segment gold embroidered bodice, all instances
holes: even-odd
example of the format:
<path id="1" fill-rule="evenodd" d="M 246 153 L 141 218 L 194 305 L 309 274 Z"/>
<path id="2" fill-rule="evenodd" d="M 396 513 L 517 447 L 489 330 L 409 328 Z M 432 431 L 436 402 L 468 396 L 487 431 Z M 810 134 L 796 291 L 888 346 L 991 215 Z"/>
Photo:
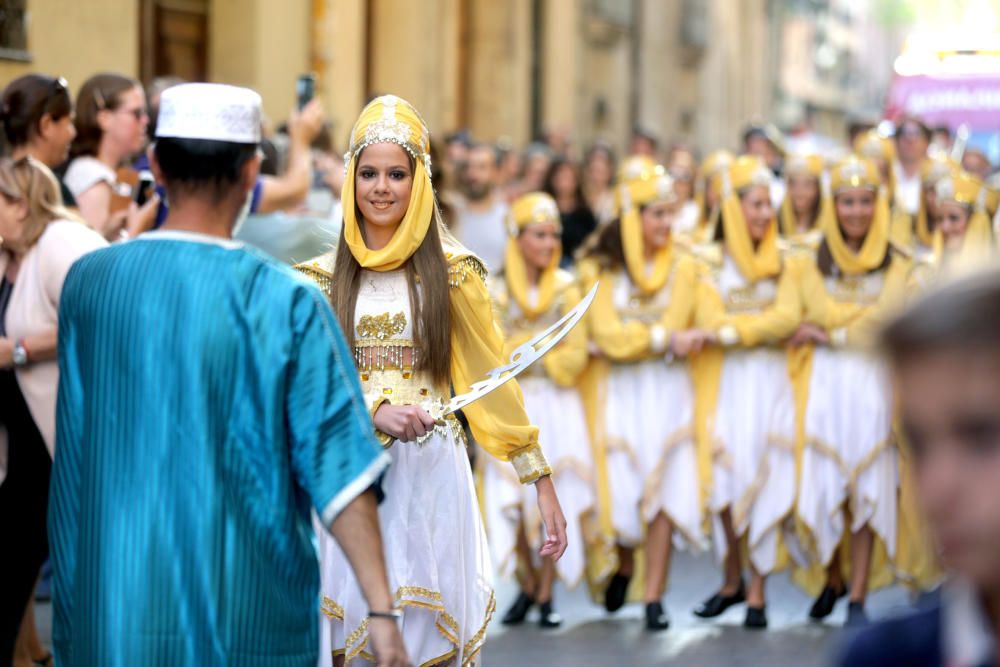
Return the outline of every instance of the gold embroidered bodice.
<path id="1" fill-rule="evenodd" d="M 622 324 L 635 321 L 650 325 L 660 321 L 669 306 L 676 273 L 677 261 L 672 266 L 666 282 L 662 288 L 652 295 L 644 295 L 632 282 L 626 270 L 618 271 L 615 276 L 612 296 L 614 305 Z"/>
<path id="2" fill-rule="evenodd" d="M 837 302 L 869 305 L 877 302 L 884 288 L 886 272 L 882 269 L 865 274 L 852 276 L 840 275 L 824 277 L 824 286 L 830 298 Z"/>
<path id="3" fill-rule="evenodd" d="M 728 254 L 724 257 L 721 267 L 713 272 L 712 279 L 715 287 L 722 298 L 727 313 L 737 313 L 754 314 L 761 313 L 773 304 L 777 295 L 777 280 L 773 278 L 766 278 L 753 283 L 748 282 L 739 270 L 734 260 Z"/>
<path id="4" fill-rule="evenodd" d="M 412 316 L 406 275 L 403 270 L 380 272 L 364 270 L 361 275 L 354 319 L 354 354 L 359 371 L 386 370 L 412 370 L 416 359 Z"/>

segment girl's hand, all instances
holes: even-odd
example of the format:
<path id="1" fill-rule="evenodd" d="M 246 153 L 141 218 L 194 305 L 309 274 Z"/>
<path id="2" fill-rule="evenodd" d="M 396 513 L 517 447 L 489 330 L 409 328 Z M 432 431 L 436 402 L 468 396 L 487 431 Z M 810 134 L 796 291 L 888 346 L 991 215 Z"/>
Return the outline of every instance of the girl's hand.
<path id="1" fill-rule="evenodd" d="M 423 409 L 416 405 L 395 406 L 384 402 L 376 411 L 373 417 L 374 426 L 380 431 L 402 442 L 411 442 L 427 434 L 435 426 L 435 420 Z"/>
<path id="2" fill-rule="evenodd" d="M 550 476 L 545 476 L 538 479 L 535 483 L 538 506 L 545 526 L 546 538 L 544 543 L 539 552 L 540 557 L 550 556 L 554 562 L 563 555 L 567 547 L 566 527 L 567 523 L 562 511 Z"/>

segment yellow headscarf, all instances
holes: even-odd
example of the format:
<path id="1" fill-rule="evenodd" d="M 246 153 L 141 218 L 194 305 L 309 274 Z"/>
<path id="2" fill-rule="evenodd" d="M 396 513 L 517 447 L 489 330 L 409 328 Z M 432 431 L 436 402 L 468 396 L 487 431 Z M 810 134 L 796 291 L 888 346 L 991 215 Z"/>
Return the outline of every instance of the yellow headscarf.
<path id="1" fill-rule="evenodd" d="M 895 195 L 896 186 L 894 165 L 896 156 L 895 145 L 892 139 L 880 135 L 876 129 L 872 129 L 857 136 L 854 143 L 854 151 L 858 156 L 872 160 L 881 160 L 886 162 L 888 175 L 886 185 L 888 189 L 887 194 L 887 201 L 891 204 Z M 879 173 L 877 166 L 875 173 Z"/>
<path id="2" fill-rule="evenodd" d="M 933 187 L 942 179 L 960 170 L 960 165 L 950 158 L 942 155 L 935 155 L 924 161 L 921 167 L 921 179 L 922 187 L 927 186 Z M 921 192 L 915 228 L 917 236 L 921 243 L 926 246 L 933 246 L 934 236 L 928 216 L 925 195 Z"/>
<path id="3" fill-rule="evenodd" d="M 408 102 L 392 95 L 385 95 L 377 98 L 368 104 L 361 113 L 351 132 L 350 148 L 345 158 L 347 170 L 342 196 L 344 215 L 344 237 L 353 255 L 362 267 L 377 271 L 389 271 L 397 269 L 407 261 L 422 243 L 434 218 L 435 202 L 430 176 L 429 133 L 422 118 Z M 367 248 L 362 234 L 361 221 L 357 219 L 355 201 L 355 178 L 359 153 L 366 147 L 377 143 L 394 143 L 402 147 L 413 158 L 414 167 L 413 182 L 407 211 L 389 243 L 379 251 Z"/>
<path id="4" fill-rule="evenodd" d="M 867 272 L 876 268 L 884 261 L 888 246 L 890 219 L 889 205 L 885 188 L 881 186 L 881 177 L 875 163 L 870 160 L 856 156 L 849 156 L 836 164 L 831 173 L 831 184 L 832 197 L 845 188 L 860 187 L 868 188 L 876 192 L 876 202 L 874 216 L 866 237 L 859 252 L 855 253 L 848 247 L 839 226 L 833 202 L 829 204 L 830 214 L 824 220 L 824 237 L 833 258 L 839 268 L 844 274 L 855 275 Z"/>
<path id="5" fill-rule="evenodd" d="M 721 184 L 723 196 L 721 213 L 726 249 L 746 279 L 753 282 L 776 275 L 780 272 L 781 265 L 777 242 L 777 222 L 773 218 L 765 235 L 755 250 L 743 213 L 739 195 L 741 191 L 752 186 L 769 186 L 773 174 L 758 157 L 744 155 L 736 159 L 728 169 L 721 174 Z"/>
<path id="6" fill-rule="evenodd" d="M 818 224 L 822 216 L 820 212 L 825 203 L 822 194 L 822 177 L 824 169 L 824 160 L 822 156 L 814 154 L 791 155 L 786 159 L 784 167 L 786 181 L 793 176 L 808 176 L 816 179 L 818 184 L 817 217 L 813 224 Z M 787 193 L 781 205 L 779 213 L 782 234 L 790 238 L 797 237 L 802 233 L 797 228 L 797 223 L 790 197 Z"/>
<path id="7" fill-rule="evenodd" d="M 622 186 L 647 176 L 658 166 L 652 158 L 642 155 L 631 155 L 623 160 L 619 165 L 616 178 L 616 187 L 614 193 L 614 216 L 618 217 L 623 213 L 622 198 Z"/>
<path id="8" fill-rule="evenodd" d="M 621 235 L 626 268 L 633 284 L 645 295 L 654 294 L 662 288 L 668 279 L 671 265 L 672 240 L 656 252 L 651 273 L 647 271 L 641 219 L 640 207 L 657 202 L 672 202 L 677 200 L 672 179 L 660 165 L 647 173 L 641 178 L 621 187 L 621 195 L 624 210 L 621 220 Z"/>
<path id="9" fill-rule="evenodd" d="M 527 319 L 535 319 L 549 309 L 555 294 L 556 275 L 561 257 L 561 248 L 557 248 L 549 265 L 542 271 L 538 281 L 538 298 L 534 304 L 530 303 L 528 296 L 527 272 L 523 256 L 517 242 L 517 238 L 521 230 L 532 225 L 542 223 L 552 223 L 561 228 L 561 220 L 556 201 L 549 195 L 542 192 L 532 192 L 519 197 L 512 205 L 508 220 L 509 239 L 506 246 L 504 273 L 509 292 Z"/>
<path id="10" fill-rule="evenodd" d="M 712 212 L 705 210 L 707 196 L 706 191 L 710 188 L 715 187 L 714 181 L 717 174 L 731 165 L 735 158 L 731 152 L 724 150 L 715 150 L 707 155 L 700 165 L 695 184 L 695 200 L 698 206 L 699 219 L 697 227 L 702 228 L 710 224 L 714 225 L 715 221 L 710 219 Z"/>
<path id="11" fill-rule="evenodd" d="M 961 249 L 957 256 L 957 265 L 970 268 L 979 264 L 989 256 L 991 248 L 991 236 L 990 221 L 987 209 L 987 189 L 979 179 L 963 171 L 942 178 L 935 184 L 935 192 L 939 203 L 954 202 L 969 208 L 970 216 L 964 236 Z M 943 257 L 943 235 L 940 230 L 935 230 L 932 246 L 935 252 L 935 257 L 939 262 Z"/>

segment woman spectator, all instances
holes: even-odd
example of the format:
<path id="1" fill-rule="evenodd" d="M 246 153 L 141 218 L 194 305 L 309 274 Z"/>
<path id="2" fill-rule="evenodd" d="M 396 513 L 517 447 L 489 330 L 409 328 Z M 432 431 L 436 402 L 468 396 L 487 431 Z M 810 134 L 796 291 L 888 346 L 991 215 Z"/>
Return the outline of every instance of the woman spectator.
<path id="1" fill-rule="evenodd" d="M 554 159 L 545 180 L 545 191 L 555 199 L 559 209 L 562 226 L 562 239 L 563 267 L 571 265 L 574 254 L 588 236 L 597 226 L 597 220 L 585 200 L 578 168 L 574 163 L 565 158 Z"/>
<path id="2" fill-rule="evenodd" d="M 56 393 L 58 384 L 57 345 L 57 318 L 62 283 L 72 263 L 82 255 L 107 243 L 63 207 L 57 181 L 48 168 L 28 156 L 15 161 L 8 159 L 0 161 L 0 356 L 0 447 L 7 449 L 5 478 L 0 488 L 0 532 L 13 548 L 7 549 L 7 566 L 0 580 L 0 661 L 9 662 L 14 650 L 15 641 L 40 568 L 48 553 L 46 518 L 51 456 L 54 444 Z"/>
<path id="3" fill-rule="evenodd" d="M 613 183 L 615 171 L 615 158 L 613 149 L 605 142 L 596 142 L 587 152 L 584 157 L 583 193 L 588 206 L 593 213 L 599 224 L 603 225 L 611 221 L 617 213 L 614 206 Z"/>
<path id="4" fill-rule="evenodd" d="M 64 177 L 84 219 L 108 240 L 119 239 L 123 231 L 130 237 L 152 225 L 156 209 L 153 198 L 141 211 L 135 206 L 116 204 L 122 196 L 129 197 L 129 189 L 120 192 L 116 170 L 142 149 L 146 141 L 146 130 L 149 120 L 144 90 L 139 82 L 118 74 L 105 73 L 93 76 L 84 83 L 77 96 L 76 136 L 71 148 L 71 159 Z"/>

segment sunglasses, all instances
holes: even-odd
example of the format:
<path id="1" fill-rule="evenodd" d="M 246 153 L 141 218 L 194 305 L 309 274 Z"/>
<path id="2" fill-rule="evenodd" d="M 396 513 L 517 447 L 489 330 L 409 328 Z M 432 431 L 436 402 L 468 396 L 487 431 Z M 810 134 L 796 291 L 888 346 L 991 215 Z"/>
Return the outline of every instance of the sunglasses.
<path id="1" fill-rule="evenodd" d="M 142 120 L 144 118 L 148 118 L 148 112 L 146 108 L 142 107 L 136 107 L 138 108 L 126 109 L 118 109 L 114 110 L 114 113 L 125 113 L 129 114 L 133 116 L 137 122 Z"/>

